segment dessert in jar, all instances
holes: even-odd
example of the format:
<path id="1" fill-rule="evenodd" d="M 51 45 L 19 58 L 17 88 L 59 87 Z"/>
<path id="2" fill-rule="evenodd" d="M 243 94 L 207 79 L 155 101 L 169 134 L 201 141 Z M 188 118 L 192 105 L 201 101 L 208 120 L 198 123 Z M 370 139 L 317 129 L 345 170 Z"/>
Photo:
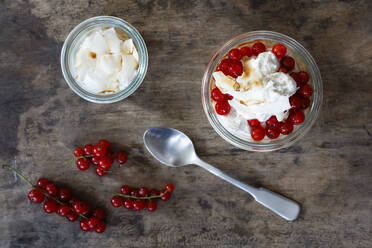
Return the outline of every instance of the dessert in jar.
<path id="1" fill-rule="evenodd" d="M 221 60 L 212 75 L 211 90 L 212 102 L 220 123 L 231 133 L 243 139 L 258 142 L 269 142 L 276 139 L 280 139 L 294 131 L 306 118 L 312 98 L 313 91 L 311 79 L 304 62 L 293 52 L 282 44 L 267 40 L 256 40 L 241 44 L 237 47 L 230 50 Z"/>
<path id="2" fill-rule="evenodd" d="M 128 37 L 124 31 L 114 27 L 96 27 L 87 34 L 82 40 L 77 49 L 74 60 L 73 75 L 79 86 L 94 94 L 112 94 L 125 89 L 136 76 L 139 62 L 139 55 L 132 39 Z"/>

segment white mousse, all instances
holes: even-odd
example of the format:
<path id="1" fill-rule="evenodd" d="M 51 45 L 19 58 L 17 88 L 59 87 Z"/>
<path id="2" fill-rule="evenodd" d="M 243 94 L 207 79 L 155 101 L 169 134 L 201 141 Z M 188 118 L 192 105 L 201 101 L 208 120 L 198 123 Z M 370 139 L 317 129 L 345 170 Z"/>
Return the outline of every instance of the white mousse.
<path id="1" fill-rule="evenodd" d="M 267 51 L 260 54 L 256 57 L 247 58 L 242 60 L 243 66 L 243 74 L 235 79 L 229 76 L 225 76 L 221 71 L 214 72 L 213 76 L 216 86 L 224 93 L 230 94 L 234 98 L 228 102 L 231 106 L 231 112 L 225 116 L 219 116 L 220 121 L 231 130 L 238 131 L 245 133 L 250 130 L 246 121 L 252 119 L 257 119 L 261 122 L 267 121 L 273 115 L 277 117 L 278 121 L 282 121 L 288 114 L 284 112 L 290 109 L 289 97 L 295 93 L 297 89 L 295 81 L 287 73 L 278 72 L 279 66 L 279 61 L 271 51 Z"/>
<path id="2" fill-rule="evenodd" d="M 87 35 L 82 42 L 76 54 L 75 61 L 75 78 L 81 87 L 92 93 L 99 94 L 106 94 L 115 93 L 126 88 L 137 74 L 138 62 L 138 53 L 132 39 L 121 40 L 114 28 L 103 29 L 99 28 L 94 30 Z"/>

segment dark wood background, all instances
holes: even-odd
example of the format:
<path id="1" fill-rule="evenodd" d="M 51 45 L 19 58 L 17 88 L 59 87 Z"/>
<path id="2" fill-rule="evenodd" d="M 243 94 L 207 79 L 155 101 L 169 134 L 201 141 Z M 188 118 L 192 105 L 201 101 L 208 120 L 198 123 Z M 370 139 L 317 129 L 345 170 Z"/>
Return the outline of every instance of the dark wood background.
<path id="1" fill-rule="evenodd" d="M 0 247 L 270 247 L 372 247 L 372 107 L 372 1 L 194 1 L 48 0 L 0 0 L 0 161 L 13 165 L 35 182 L 39 177 L 44 176 L 71 188 L 74 194 L 96 206 L 104 207 L 108 214 L 106 232 L 102 235 L 81 232 L 77 223 L 70 223 L 58 216 L 45 214 L 40 206 L 29 204 L 26 196 L 29 188 L 25 183 L 15 180 L 10 171 L 2 170 L 0 181 Z M 304 45 L 317 61 L 324 82 L 324 101 L 321 114 L 315 125 L 305 137 L 290 148 L 270 153 L 252 153 L 235 148 L 220 138 L 213 130 L 203 112 L 200 93 L 201 79 L 207 63 L 215 49 L 234 36 L 249 31 L 262 29 L 276 31 L 289 35 Z M 113 15 L 132 23 L 144 37 L 149 51 L 149 70 L 141 87 L 129 98 L 118 103 L 106 105 L 93 104 L 83 100 L 71 91 L 63 79 L 60 68 L 60 51 L 64 40 L 72 28 L 84 20 L 97 15 Z M 145 149 L 142 140 L 143 131 L 152 126 L 167 126 L 182 130 L 191 136 L 201 157 L 244 182 L 261 185 L 291 197 L 302 204 L 302 211 L 298 220 L 292 223 L 287 222 L 255 203 L 248 194 L 196 167 L 166 168 L 154 160 Z M 115 150 L 125 149 L 129 154 L 129 163 L 104 178 L 98 178 L 92 170 L 81 172 L 68 161 L 75 146 L 96 142 L 100 137 L 113 141 Z M 127 211 L 110 207 L 110 197 L 124 183 L 135 186 L 161 187 L 170 181 L 176 188 L 172 200 L 161 204 L 155 213 Z"/>

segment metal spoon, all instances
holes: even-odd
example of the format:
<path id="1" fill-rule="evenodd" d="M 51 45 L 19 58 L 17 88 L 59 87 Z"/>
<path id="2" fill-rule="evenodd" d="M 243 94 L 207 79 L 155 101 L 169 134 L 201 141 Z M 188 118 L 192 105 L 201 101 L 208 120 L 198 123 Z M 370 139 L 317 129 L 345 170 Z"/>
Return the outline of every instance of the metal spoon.
<path id="1" fill-rule="evenodd" d="M 288 221 L 293 221 L 298 217 L 300 210 L 299 204 L 278 194 L 263 188 L 256 188 L 243 183 L 227 175 L 220 170 L 201 160 L 196 153 L 192 141 L 183 133 L 177 130 L 170 128 L 149 128 L 144 134 L 144 143 L 149 152 L 160 162 L 171 167 L 179 167 L 187 165 L 194 164 L 199 166 L 252 195 L 252 196 L 256 201 Z"/>

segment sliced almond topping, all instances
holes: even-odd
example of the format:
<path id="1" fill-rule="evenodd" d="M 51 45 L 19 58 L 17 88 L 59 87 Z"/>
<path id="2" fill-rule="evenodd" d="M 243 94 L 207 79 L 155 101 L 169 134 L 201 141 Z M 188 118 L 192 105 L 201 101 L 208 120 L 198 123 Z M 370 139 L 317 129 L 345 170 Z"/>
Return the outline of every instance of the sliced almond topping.
<path id="1" fill-rule="evenodd" d="M 240 84 L 236 82 L 233 86 L 233 87 L 235 91 L 239 91 L 240 87 Z"/>
<path id="2" fill-rule="evenodd" d="M 89 55 L 92 59 L 96 59 L 96 55 L 97 57 L 96 53 L 90 51 L 89 54 Z"/>
<path id="3" fill-rule="evenodd" d="M 263 86 L 263 82 L 261 81 L 252 81 L 252 85 L 259 86 Z"/>

